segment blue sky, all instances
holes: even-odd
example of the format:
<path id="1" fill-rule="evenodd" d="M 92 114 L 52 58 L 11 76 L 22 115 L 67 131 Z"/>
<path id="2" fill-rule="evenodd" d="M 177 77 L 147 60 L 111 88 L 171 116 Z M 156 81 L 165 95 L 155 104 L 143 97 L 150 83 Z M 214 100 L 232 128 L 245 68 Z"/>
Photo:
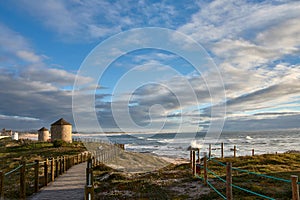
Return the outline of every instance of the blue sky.
<path id="1" fill-rule="evenodd" d="M 131 120 L 138 126 L 132 127 L 128 124 L 126 131 L 140 131 L 151 124 L 160 126 L 163 121 L 164 131 L 177 131 L 179 126 L 183 124 L 187 132 L 196 127 L 200 130 L 206 130 L 214 120 L 225 119 L 224 130 L 236 130 L 299 129 L 300 114 L 300 1 L 236 1 L 232 0 L 198 1 L 77 1 L 38 1 L 12 0 L 0 1 L 0 127 L 21 130 L 37 129 L 43 126 L 49 127 L 52 122 L 62 117 L 74 124 L 72 109 L 72 91 L 75 79 L 84 60 L 95 47 L 116 34 L 136 28 L 155 27 L 167 28 L 184 34 L 199 43 L 205 50 L 216 65 L 222 78 L 222 82 L 217 82 L 211 87 L 217 97 L 217 101 L 212 100 L 206 82 L 216 77 L 216 72 L 208 68 L 200 73 L 186 60 L 180 56 L 162 49 L 143 49 L 125 53 L 111 64 L 97 82 L 95 100 L 95 110 L 101 127 L 106 131 L 122 131 L 128 121 L 121 122 L 123 127 L 118 127 L 112 109 L 112 105 L 123 105 L 124 99 L 131 99 L 119 113 L 129 109 Z M 95 82 L 92 77 L 79 75 L 76 79 L 84 86 Z M 217 110 L 219 106 L 226 106 L 226 116 L 212 115 L 211 110 Z M 151 76 L 152 83 L 146 82 L 134 88 L 129 81 L 147 80 Z M 188 83 L 196 96 L 196 102 L 192 98 L 184 83 Z M 82 130 L 90 131 L 97 130 L 87 124 Z M 134 38 L 133 42 L 142 43 L 145 38 Z M 128 79 L 130 72 L 135 75 Z M 122 80 L 127 80 L 118 84 Z"/>

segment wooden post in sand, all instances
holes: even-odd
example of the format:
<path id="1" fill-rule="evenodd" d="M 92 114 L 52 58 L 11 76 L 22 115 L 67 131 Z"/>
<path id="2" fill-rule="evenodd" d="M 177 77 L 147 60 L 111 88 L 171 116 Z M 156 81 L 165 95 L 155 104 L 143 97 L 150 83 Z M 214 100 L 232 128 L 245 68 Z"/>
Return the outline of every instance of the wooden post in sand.
<path id="1" fill-rule="evenodd" d="M 207 185 L 207 155 L 205 152 L 204 157 L 204 185 Z"/>
<path id="2" fill-rule="evenodd" d="M 209 144 L 209 153 L 208 157 L 211 158 L 211 144 Z"/>
<path id="3" fill-rule="evenodd" d="M 221 158 L 224 158 L 224 143 L 221 143 Z"/>
<path id="4" fill-rule="evenodd" d="M 198 162 L 196 162 L 200 164 L 201 160 L 200 162 L 200 148 L 198 148 L 197 151 L 197 158 Z"/>
<path id="5" fill-rule="evenodd" d="M 226 198 L 227 200 L 231 200 L 233 199 L 232 194 L 232 163 L 229 163 L 228 161 L 226 168 Z"/>
<path id="6" fill-rule="evenodd" d="M 193 166 L 193 152 L 194 151 L 190 150 L 190 159 L 191 169 Z"/>
<path id="7" fill-rule="evenodd" d="M 255 154 L 254 149 L 252 149 L 252 156 L 256 155 Z"/>
<path id="8" fill-rule="evenodd" d="M 196 174 L 196 153 L 194 150 L 192 154 L 193 160 L 192 164 L 193 176 L 197 175 Z"/>
<path id="9" fill-rule="evenodd" d="M 236 145 L 234 145 L 234 150 L 233 148 L 234 154 L 234 158 L 236 158 Z"/>
<path id="10" fill-rule="evenodd" d="M 298 176 L 293 175 L 291 176 L 292 192 L 292 200 L 299 200 L 299 191 L 298 180 Z"/>

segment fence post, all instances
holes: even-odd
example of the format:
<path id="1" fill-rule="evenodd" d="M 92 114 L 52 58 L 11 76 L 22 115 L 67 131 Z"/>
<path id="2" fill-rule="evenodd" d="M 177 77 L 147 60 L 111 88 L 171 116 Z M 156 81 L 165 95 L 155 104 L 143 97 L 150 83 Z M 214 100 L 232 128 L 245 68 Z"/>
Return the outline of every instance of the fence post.
<path id="1" fill-rule="evenodd" d="M 204 157 L 204 185 L 207 185 L 207 155 L 205 152 Z"/>
<path id="2" fill-rule="evenodd" d="M 209 153 L 208 157 L 211 158 L 211 144 L 209 144 Z"/>
<path id="3" fill-rule="evenodd" d="M 194 151 L 190 150 L 190 159 L 191 169 L 193 166 L 193 152 Z"/>
<path id="4" fill-rule="evenodd" d="M 25 199 L 26 197 L 26 184 L 25 180 L 26 182 L 25 178 L 26 166 L 26 162 L 24 161 L 21 162 L 22 167 L 20 169 L 20 199 Z"/>
<path id="5" fill-rule="evenodd" d="M 252 150 L 252 156 L 254 156 L 255 155 L 254 150 L 253 148 Z"/>
<path id="6" fill-rule="evenodd" d="M 92 160 L 93 166 L 96 166 L 95 157 L 93 155 Z"/>
<path id="7" fill-rule="evenodd" d="M 69 164 L 68 162 L 69 160 L 69 156 L 65 156 L 65 170 L 66 172 L 69 168 Z"/>
<path id="8" fill-rule="evenodd" d="M 59 173 L 58 174 L 59 170 L 59 160 L 58 156 L 55 160 L 55 177 L 58 177 Z"/>
<path id="9" fill-rule="evenodd" d="M 51 182 L 55 181 L 54 180 L 54 158 L 52 158 L 51 161 Z"/>
<path id="10" fill-rule="evenodd" d="M 200 160 L 200 148 L 198 148 L 197 150 L 197 154 L 198 156 L 197 158 L 198 160 L 199 165 L 201 161 Z"/>
<path id="11" fill-rule="evenodd" d="M 59 161 L 58 159 L 59 163 L 59 175 L 61 175 L 63 173 L 62 168 L 62 157 L 59 157 Z"/>
<path id="12" fill-rule="evenodd" d="M 292 200 L 299 200 L 299 187 L 297 183 L 298 183 L 298 176 L 293 175 L 291 176 L 292 192 Z"/>
<path id="13" fill-rule="evenodd" d="M 44 185 L 47 186 L 48 182 L 48 159 L 45 159 L 44 166 Z"/>
<path id="14" fill-rule="evenodd" d="M 92 160 L 91 158 L 90 158 L 87 163 L 86 174 L 86 178 L 85 195 L 85 200 L 94 200 L 94 194 L 93 177 Z"/>
<path id="15" fill-rule="evenodd" d="M 224 158 L 224 143 L 221 143 L 221 158 Z"/>
<path id="16" fill-rule="evenodd" d="M 233 148 L 234 152 L 234 158 L 236 158 L 236 145 L 234 145 L 234 150 Z"/>
<path id="17" fill-rule="evenodd" d="M 227 200 L 231 200 L 233 199 L 232 194 L 232 163 L 228 162 L 226 168 L 226 194 Z"/>
<path id="18" fill-rule="evenodd" d="M 193 157 L 192 167 L 193 175 L 194 177 L 196 174 L 196 151 L 193 151 L 192 155 Z"/>
<path id="19" fill-rule="evenodd" d="M 35 193 L 38 192 L 39 188 L 39 160 L 35 160 L 35 167 L 34 165 L 35 176 L 34 189 Z"/>
<path id="20" fill-rule="evenodd" d="M 63 172 L 65 173 L 67 169 L 66 162 L 66 156 L 63 156 Z"/>
<path id="21" fill-rule="evenodd" d="M 0 171 L 0 200 L 4 200 L 3 185 L 4 187 L 4 175 L 3 171 Z"/>

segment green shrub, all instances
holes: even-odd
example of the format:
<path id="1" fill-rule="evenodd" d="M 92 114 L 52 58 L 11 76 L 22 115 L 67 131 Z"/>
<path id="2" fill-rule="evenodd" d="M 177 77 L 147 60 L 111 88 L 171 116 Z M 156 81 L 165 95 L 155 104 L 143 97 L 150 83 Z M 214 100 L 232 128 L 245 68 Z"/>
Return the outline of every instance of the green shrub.
<path id="1" fill-rule="evenodd" d="M 58 139 L 56 140 L 54 140 L 53 143 L 53 147 L 55 147 L 55 148 L 67 146 L 67 143 L 65 141 Z"/>

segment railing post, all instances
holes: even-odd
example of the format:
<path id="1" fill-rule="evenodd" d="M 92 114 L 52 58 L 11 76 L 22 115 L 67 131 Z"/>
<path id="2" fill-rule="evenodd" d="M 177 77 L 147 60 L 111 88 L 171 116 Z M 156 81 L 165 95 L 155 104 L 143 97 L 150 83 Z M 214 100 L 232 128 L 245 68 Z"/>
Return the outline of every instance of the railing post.
<path id="1" fill-rule="evenodd" d="M 204 157 L 204 185 L 207 185 L 207 155 L 205 152 Z"/>
<path id="2" fill-rule="evenodd" d="M 211 158 L 211 144 L 209 144 L 209 153 L 208 157 Z"/>
<path id="3" fill-rule="evenodd" d="M 65 173 L 67 169 L 66 166 L 66 158 L 67 157 L 63 156 L 63 172 Z"/>
<path id="4" fill-rule="evenodd" d="M 58 177 L 59 173 L 59 160 L 58 156 L 55 160 L 55 177 Z"/>
<path id="5" fill-rule="evenodd" d="M 34 189 L 35 193 L 38 192 L 39 188 L 39 160 L 35 160 L 35 167 L 34 165 L 35 176 Z"/>
<path id="6" fill-rule="evenodd" d="M 193 176 L 197 175 L 196 174 L 196 153 L 194 150 L 192 154 L 193 158 L 192 167 L 193 172 Z"/>
<path id="7" fill-rule="evenodd" d="M 51 182 L 55 181 L 54 180 L 54 174 L 55 176 L 54 171 L 54 158 L 52 158 L 51 161 Z"/>
<path id="8" fill-rule="evenodd" d="M 59 163 L 59 174 L 61 175 L 63 173 L 62 164 L 62 157 L 59 157 L 59 161 L 58 159 Z"/>
<path id="9" fill-rule="evenodd" d="M 81 152 L 80 157 L 80 163 L 84 162 L 83 161 L 83 154 Z"/>
<path id="10" fill-rule="evenodd" d="M 299 200 L 299 191 L 298 180 L 298 176 L 294 175 L 291 176 L 292 192 L 292 200 Z"/>
<path id="11" fill-rule="evenodd" d="M 79 164 L 79 155 L 77 153 L 76 160 L 76 164 Z"/>
<path id="12" fill-rule="evenodd" d="M 45 159 L 44 166 L 44 185 L 47 186 L 48 182 L 48 159 Z"/>
<path id="13" fill-rule="evenodd" d="M 0 171 L 0 200 L 4 200 L 4 195 L 3 191 L 4 183 L 4 175 L 3 171 Z"/>
<path id="14" fill-rule="evenodd" d="M 236 158 L 236 145 L 234 145 L 234 158 Z"/>
<path id="15" fill-rule="evenodd" d="M 69 161 L 69 156 L 65 156 L 65 170 L 66 172 L 69 168 L 68 159 Z"/>
<path id="16" fill-rule="evenodd" d="M 255 155 L 254 150 L 253 148 L 252 150 L 252 156 L 254 156 Z"/>
<path id="17" fill-rule="evenodd" d="M 192 154 L 192 150 L 190 150 L 190 162 L 192 168 L 193 159 Z"/>
<path id="18" fill-rule="evenodd" d="M 197 158 L 198 162 L 196 163 L 200 163 L 201 162 L 200 159 L 200 148 L 198 148 L 197 151 L 197 156 L 198 154 Z"/>
<path id="19" fill-rule="evenodd" d="M 224 158 L 224 143 L 221 143 L 221 158 Z"/>
<path id="20" fill-rule="evenodd" d="M 85 200 L 94 200 L 94 194 L 93 177 L 92 160 L 91 158 L 90 158 L 87 163 L 86 174 L 86 178 L 85 195 Z"/>
<path id="21" fill-rule="evenodd" d="M 94 155 L 92 158 L 92 165 L 95 166 L 96 166 L 95 159 Z"/>
<path id="22" fill-rule="evenodd" d="M 228 161 L 226 168 L 226 194 L 227 200 L 231 200 L 233 199 L 232 192 L 232 163 L 229 163 Z"/>
<path id="23" fill-rule="evenodd" d="M 26 166 L 26 162 L 24 161 L 21 162 L 22 167 L 20 169 L 20 199 L 25 199 L 26 197 L 26 182 L 25 178 Z"/>

